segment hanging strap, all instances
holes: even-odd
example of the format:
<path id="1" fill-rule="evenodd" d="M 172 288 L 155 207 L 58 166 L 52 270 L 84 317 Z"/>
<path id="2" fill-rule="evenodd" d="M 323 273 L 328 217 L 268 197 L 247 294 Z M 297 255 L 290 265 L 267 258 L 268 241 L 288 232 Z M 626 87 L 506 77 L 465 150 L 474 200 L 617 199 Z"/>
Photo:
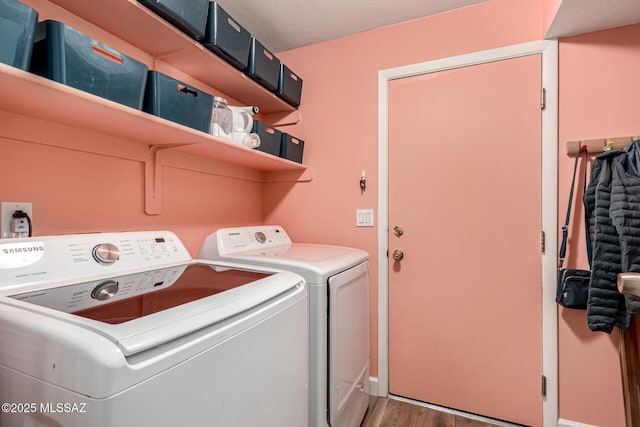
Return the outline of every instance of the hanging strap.
<path id="1" fill-rule="evenodd" d="M 562 239 L 559 254 L 559 258 L 558 269 L 562 268 L 566 252 L 568 237 L 568 230 L 571 214 L 576 175 L 580 155 L 583 151 L 585 155 L 584 185 L 583 196 L 586 189 L 586 176 L 587 178 L 586 163 L 588 154 L 586 145 L 582 145 L 576 154 L 572 179 L 565 222 L 562 228 Z M 587 253 L 589 264 L 591 266 L 591 254 L 592 250 L 590 237 L 589 226 L 587 219 L 586 209 L 585 211 L 586 239 Z"/>
<path id="2" fill-rule="evenodd" d="M 585 232 L 586 242 L 586 247 L 588 262 L 591 271 L 592 257 L 592 243 L 590 235 L 590 226 L 589 221 L 588 214 L 586 209 L 584 209 Z M 586 193 L 587 183 L 587 157 L 588 153 L 587 151 L 587 147 L 585 144 L 584 148 L 585 156 L 584 160 L 585 164 L 584 169 L 584 183 L 582 199 L 583 201 Z"/>

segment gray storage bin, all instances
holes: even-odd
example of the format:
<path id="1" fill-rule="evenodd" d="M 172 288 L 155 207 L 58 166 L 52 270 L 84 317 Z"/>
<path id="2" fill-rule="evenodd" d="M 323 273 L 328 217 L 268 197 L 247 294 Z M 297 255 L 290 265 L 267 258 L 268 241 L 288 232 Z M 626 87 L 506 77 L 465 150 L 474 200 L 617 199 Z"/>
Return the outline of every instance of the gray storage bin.
<path id="1" fill-rule="evenodd" d="M 150 71 L 147 81 L 147 88 L 145 96 L 144 111 L 154 115 L 192 128 L 207 133 L 209 130 L 212 112 L 213 97 L 209 94 L 191 86 L 185 84 L 162 73 L 155 71 Z"/>
<path id="2" fill-rule="evenodd" d="M 298 76 L 289 68 L 284 64 L 281 65 L 278 87 L 275 93 L 281 98 L 290 104 L 296 107 L 300 105 L 301 100 L 303 80 Z"/>
<path id="3" fill-rule="evenodd" d="M 201 43 L 210 50 L 237 68 L 243 70 L 247 67 L 251 42 L 251 34 L 232 18 L 221 6 L 214 2 L 209 3 L 209 10 L 205 36 Z"/>
<path id="4" fill-rule="evenodd" d="M 249 64 L 244 72 L 267 89 L 272 91 L 277 89 L 279 79 L 281 62 L 278 58 L 256 39 L 252 37 L 249 59 Z"/>
<path id="5" fill-rule="evenodd" d="M 0 62 L 25 70 L 29 68 L 32 52 L 33 43 L 38 17 L 38 13 L 31 8 L 15 0 L 0 0 Z"/>
<path id="6" fill-rule="evenodd" d="M 143 100 L 147 73 L 146 65 L 115 50 L 57 21 L 42 21 L 37 28 L 30 70 L 35 73 L 69 86 L 141 110 Z"/>
<path id="7" fill-rule="evenodd" d="M 291 135 L 287 133 L 282 133 L 281 153 L 280 154 L 281 157 L 295 162 L 302 163 L 303 154 L 304 148 L 304 141 Z"/>
<path id="8" fill-rule="evenodd" d="M 258 134 L 260 137 L 260 145 L 255 149 L 275 156 L 280 156 L 281 150 L 282 132 L 259 121 L 255 120 L 253 125 L 252 132 Z"/>
<path id="9" fill-rule="evenodd" d="M 137 0 L 142 4 L 152 10 L 167 21 L 194 39 L 198 40 L 204 38 L 209 4 L 209 0 Z"/>

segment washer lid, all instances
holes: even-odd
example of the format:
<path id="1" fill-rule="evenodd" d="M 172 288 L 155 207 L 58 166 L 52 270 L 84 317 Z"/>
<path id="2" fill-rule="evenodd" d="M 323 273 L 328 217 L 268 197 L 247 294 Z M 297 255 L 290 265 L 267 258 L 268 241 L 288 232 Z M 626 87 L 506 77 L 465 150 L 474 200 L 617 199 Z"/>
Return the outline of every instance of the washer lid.
<path id="1" fill-rule="evenodd" d="M 215 263 L 191 262 L 190 263 L 85 282 L 71 284 L 9 295 L 2 302 L 30 311 L 39 315 L 50 317 L 93 330 L 116 344 L 125 356 L 129 356 L 181 337 L 198 330 L 223 321 L 262 304 L 290 290 L 303 286 L 302 278 L 293 274 L 265 269 L 253 270 L 222 262 Z"/>

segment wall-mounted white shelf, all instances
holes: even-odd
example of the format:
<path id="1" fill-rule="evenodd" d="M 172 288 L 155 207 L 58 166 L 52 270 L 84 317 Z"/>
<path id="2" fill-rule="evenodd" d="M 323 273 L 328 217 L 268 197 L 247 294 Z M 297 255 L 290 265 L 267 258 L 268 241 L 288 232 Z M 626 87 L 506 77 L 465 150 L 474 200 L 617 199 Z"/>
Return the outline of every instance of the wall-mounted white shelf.
<path id="1" fill-rule="evenodd" d="M 216 138 L 210 135 L 58 83 L 7 65 L 0 63 L 0 85 L 2 92 L 0 99 L 0 110 L 31 120 L 39 120 L 119 138 L 134 145 L 126 144 L 111 154 L 127 158 L 132 148 L 142 146 L 149 150 L 141 153 L 145 163 L 145 211 L 150 214 L 160 214 L 161 201 L 162 152 L 177 151 L 188 153 L 188 163 L 194 165 L 205 159 L 211 159 L 210 165 L 221 162 L 245 169 L 241 173 L 263 182 L 299 182 L 313 180 L 313 170 L 304 165 Z M 40 11 L 42 19 L 56 19 L 82 26 L 89 23 L 151 56 L 153 60 L 152 68 L 160 65 L 175 69 L 246 105 L 259 106 L 262 120 L 274 126 L 296 123 L 300 120 L 300 111 L 257 83 L 194 40 L 190 38 L 135 0 L 104 0 L 99 2 L 70 0 L 24 0 L 26 4 Z M 88 146 L 82 150 L 104 152 L 104 146 Z M 61 145 L 66 143 L 55 139 L 49 145 Z M 10 133 L 26 133 L 13 126 Z M 0 125 L 0 136 L 7 136 Z"/>
<path id="2" fill-rule="evenodd" d="M 108 135 L 145 145 L 150 148 L 145 187 L 147 214 L 160 214 L 161 199 L 158 191 L 161 187 L 157 151 L 166 149 L 175 150 L 263 172 L 263 182 L 300 181 L 310 181 L 313 177 L 313 171 L 304 165 L 219 139 L 210 135 L 103 98 L 61 84 L 28 72 L 0 63 L 0 85 L 2 92 L 0 99 L 0 110 L 27 117 Z"/>
<path id="3" fill-rule="evenodd" d="M 192 153 L 201 156 L 262 171 L 303 171 L 308 168 L 304 165 L 219 139 L 210 135 L 97 96 L 76 89 L 19 69 L 0 63 L 0 85 L 2 92 L 0 99 L 0 110 L 113 136 L 145 144 L 150 146 L 179 145 L 176 149 Z"/>
<path id="4" fill-rule="evenodd" d="M 261 112 L 265 114 L 296 111 L 295 108 L 266 89 L 189 37 L 135 0 L 104 0 L 98 1 L 50 0 L 55 4 L 170 65 L 236 99 L 246 105 L 254 105 L 259 107 Z"/>

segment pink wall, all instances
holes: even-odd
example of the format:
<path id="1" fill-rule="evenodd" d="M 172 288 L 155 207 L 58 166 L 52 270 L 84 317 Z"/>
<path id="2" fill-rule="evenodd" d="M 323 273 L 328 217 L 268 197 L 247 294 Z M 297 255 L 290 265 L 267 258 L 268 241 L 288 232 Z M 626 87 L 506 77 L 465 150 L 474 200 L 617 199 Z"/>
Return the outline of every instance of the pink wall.
<path id="1" fill-rule="evenodd" d="M 355 212 L 356 208 L 377 208 L 377 71 L 387 68 L 541 39 L 542 22 L 539 2 L 535 0 L 520 1 L 496 0 L 456 11 L 281 53 L 279 57 L 304 79 L 304 87 L 300 123 L 285 130 L 306 140 L 304 161 L 315 168 L 315 176 L 312 182 L 293 186 L 285 184 L 269 185 L 265 200 L 266 221 L 285 224 L 298 240 L 341 244 L 362 248 L 372 254 L 371 313 L 372 376 L 377 376 L 377 228 L 355 228 Z M 362 195 L 358 183 L 362 169 L 367 171 L 368 190 Z"/>
<path id="2" fill-rule="evenodd" d="M 28 119 L 0 110 L 0 200 L 33 202 L 34 235 L 104 231 L 167 229 L 177 233 L 194 257 L 207 234 L 223 226 L 252 225 L 262 222 L 264 189 L 253 171 L 168 150 L 161 153 L 166 165 L 162 167 L 162 214 L 149 216 L 145 214 L 144 160 L 148 158 L 148 146 L 136 142 L 51 123 Z M 40 19 L 57 19 L 148 65 L 213 94 L 221 92 L 175 69 L 46 0 L 22 0 L 39 11 Z M 47 99 L 34 99 L 33 102 L 46 103 Z M 230 97 L 232 103 L 239 104 Z"/>
<path id="3" fill-rule="evenodd" d="M 560 81 L 559 108 L 559 203 L 561 216 L 564 215 L 573 165 L 571 158 L 564 154 L 566 141 L 574 140 L 635 135 L 640 134 L 640 124 L 635 100 L 640 92 L 640 82 L 636 72 L 640 67 L 640 24 L 561 39 L 559 47 L 559 77 Z M 559 340 L 561 417 L 596 425 L 624 426 L 622 399 L 617 346 L 618 342 L 618 332 L 611 335 L 590 332 L 587 327 L 585 312 L 561 309 L 559 313 Z M 583 234 L 576 233 L 584 227 L 582 206 L 578 202 L 578 209 L 570 230 L 576 231 L 570 245 L 568 265 L 587 267 Z"/>
<path id="4" fill-rule="evenodd" d="M 286 224 L 299 240 L 345 244 L 362 248 L 375 255 L 377 251 L 377 229 L 355 228 L 354 223 L 355 208 L 377 208 L 377 71 L 386 68 L 540 39 L 559 3 L 547 2 L 544 19 L 538 2 L 521 3 L 494 1 L 458 11 L 281 53 L 280 57 L 305 79 L 301 122 L 287 130 L 306 140 L 305 162 L 315 167 L 316 177 L 311 183 L 295 185 L 269 185 L 265 202 L 266 221 Z M 560 206 L 566 199 L 570 160 L 564 154 L 564 142 L 569 139 L 638 134 L 636 115 L 630 105 L 639 83 L 633 76 L 640 59 L 639 27 L 630 27 L 560 40 Z M 610 337 L 589 332 L 585 325 L 584 313 L 561 310 L 560 315 L 560 418 L 601 426 L 624 426 L 624 420 L 617 354 L 617 333 Z M 371 312 L 372 376 L 377 376 L 377 263 L 374 258 L 372 265 Z M 357 183 L 362 168 L 367 170 L 369 189 L 361 195 Z M 331 221 L 319 221 L 316 212 L 320 212 Z"/>
<path id="5" fill-rule="evenodd" d="M 170 165 L 163 168 L 163 214 L 151 217 L 144 213 L 144 163 L 124 154 L 137 153 L 141 148 L 122 148 L 133 142 L 46 123 L 35 123 L 0 111 L 0 200 L 34 202 L 35 234 L 121 230 L 170 229 L 178 233 L 194 256 L 207 233 L 221 226 L 279 222 L 288 229 L 295 240 L 333 243 L 363 248 L 372 255 L 371 313 L 372 376 L 377 376 L 377 228 L 355 228 L 355 209 L 377 207 L 377 71 L 382 69 L 540 39 L 556 0 L 546 1 L 544 15 L 537 0 L 495 0 L 457 11 L 282 53 L 278 56 L 305 79 L 300 124 L 283 129 L 305 140 L 305 162 L 315 168 L 315 178 L 311 183 L 265 185 L 255 181 L 251 172 L 240 169 L 229 175 L 216 173 L 215 161 L 209 171 L 191 167 L 198 161 L 175 152 L 165 153 Z M 571 162 L 564 154 L 564 142 L 575 139 L 640 134 L 633 99 L 640 89 L 640 82 L 635 76 L 640 64 L 640 25 L 562 39 L 560 43 L 560 207 L 566 202 Z M 624 426 L 617 356 L 617 335 L 592 334 L 585 328 L 584 313 L 560 310 L 560 417 L 593 425 Z M 113 148 L 111 154 L 93 154 L 82 149 L 84 143 Z M 569 262 L 586 263 L 581 243 L 570 255 Z M 362 168 L 367 171 L 369 189 L 361 195 L 358 182 Z M 114 46 L 146 62 L 144 54 L 125 46 Z M 31 136 L 35 127 L 45 138 Z M 71 148 L 55 147 L 68 142 Z M 5 125 L 10 117 L 14 125 Z M 39 5 L 43 0 L 29 0 Z"/>
<path id="6" fill-rule="evenodd" d="M 165 159 L 171 164 L 162 168 L 162 211 L 160 215 L 149 216 L 144 213 L 144 163 L 136 159 L 136 153 L 145 147 L 132 142 L 44 122 L 30 121 L 0 111 L 0 122 L 3 126 L 0 136 L 0 200 L 33 202 L 34 234 L 39 235 L 108 231 L 168 229 L 177 233 L 194 257 L 207 234 L 222 226 L 260 223 L 262 219 L 263 185 L 250 179 L 224 177 L 204 171 L 197 172 L 189 170 L 190 162 L 178 153 L 166 153 Z M 95 154 L 83 150 L 93 144 L 98 144 L 113 155 Z M 29 130 L 35 128 L 46 138 L 39 137 Z M 69 149 L 49 145 L 63 142 Z M 124 150 L 122 144 L 134 145 Z M 11 127 L 6 125 L 11 118 Z"/>
<path id="7" fill-rule="evenodd" d="M 543 34 L 546 34 L 563 0 L 542 0 L 543 14 Z"/>

